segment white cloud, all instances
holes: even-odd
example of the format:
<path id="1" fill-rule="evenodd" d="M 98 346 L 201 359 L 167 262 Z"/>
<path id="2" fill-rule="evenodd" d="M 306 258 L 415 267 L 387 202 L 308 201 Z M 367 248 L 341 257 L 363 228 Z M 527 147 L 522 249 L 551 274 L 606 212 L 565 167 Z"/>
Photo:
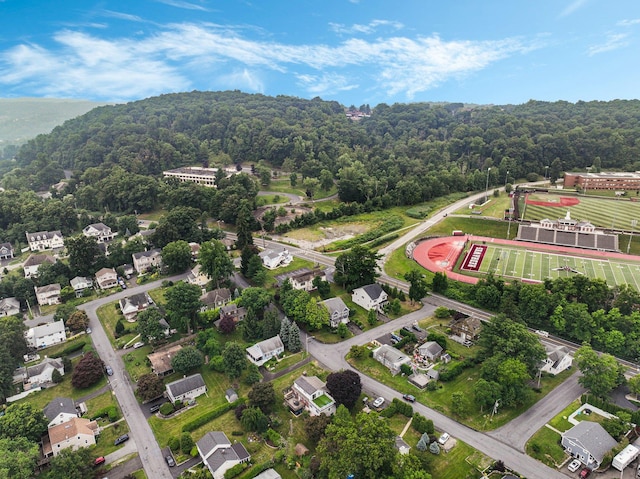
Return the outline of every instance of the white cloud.
<path id="1" fill-rule="evenodd" d="M 56 46 L 48 50 L 38 45 L 22 45 L 0 53 L 0 85 L 31 84 L 34 92 L 55 96 L 90 97 L 111 100 L 140 98 L 168 91 L 183 91 L 191 86 L 190 78 L 209 76 L 215 84 L 219 82 L 260 92 L 265 91 L 262 72 L 271 71 L 291 76 L 311 94 L 324 94 L 356 88 L 362 83 L 383 89 L 390 95 L 403 94 L 410 98 L 417 93 L 431 89 L 449 80 L 487 68 L 491 64 L 512 55 L 523 54 L 540 46 L 533 41 L 526 43 L 519 39 L 508 38 L 498 41 L 446 41 L 437 36 L 411 38 L 405 37 L 378 38 L 374 41 L 353 38 L 332 46 L 321 44 L 296 45 L 248 39 L 233 28 L 207 24 L 174 24 L 165 26 L 158 32 L 134 38 L 106 39 L 65 29 L 55 35 Z"/>
<path id="2" fill-rule="evenodd" d="M 590 56 L 606 52 L 611 51 L 628 46 L 629 42 L 627 40 L 628 34 L 609 34 L 605 42 L 601 44 L 592 46 L 588 49 L 587 54 Z"/>
<path id="3" fill-rule="evenodd" d="M 640 19 L 626 19 L 618 22 L 617 25 L 625 27 L 640 24 Z"/>
<path id="4" fill-rule="evenodd" d="M 404 26 L 402 23 L 393 21 L 383 20 L 373 20 L 366 25 L 362 24 L 355 24 L 348 26 L 336 23 L 329 23 L 330 28 L 335 32 L 339 34 L 373 34 L 381 27 L 389 27 L 393 30 L 401 30 Z"/>
<path id="5" fill-rule="evenodd" d="M 589 0 L 573 0 L 563 9 L 559 16 L 564 17 L 572 14 L 576 11 L 583 7 L 588 1 Z"/>
<path id="6" fill-rule="evenodd" d="M 142 18 L 136 15 L 129 14 L 108 10 L 104 10 L 100 13 L 104 16 L 124 20 L 136 22 L 145 22 Z"/>
<path id="7" fill-rule="evenodd" d="M 178 0 L 155 0 L 160 3 L 179 8 L 190 10 L 208 11 L 210 10 L 200 5 L 184 1 Z"/>

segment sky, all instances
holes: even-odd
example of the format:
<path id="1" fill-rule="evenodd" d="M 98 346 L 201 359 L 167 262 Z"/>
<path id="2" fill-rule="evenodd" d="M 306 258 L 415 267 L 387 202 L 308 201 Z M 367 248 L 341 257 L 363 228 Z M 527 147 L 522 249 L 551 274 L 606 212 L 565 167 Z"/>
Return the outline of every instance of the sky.
<path id="1" fill-rule="evenodd" d="M 355 106 L 429 101 L 483 104 L 518 104 L 530 101 L 638 99 L 640 95 L 640 0 L 171 0 L 0 0 L 0 98 L 40 97 L 81 99 L 105 102 L 128 102 L 172 92 L 236 90 L 273 96 L 286 95 L 310 99 L 316 97 Z"/>

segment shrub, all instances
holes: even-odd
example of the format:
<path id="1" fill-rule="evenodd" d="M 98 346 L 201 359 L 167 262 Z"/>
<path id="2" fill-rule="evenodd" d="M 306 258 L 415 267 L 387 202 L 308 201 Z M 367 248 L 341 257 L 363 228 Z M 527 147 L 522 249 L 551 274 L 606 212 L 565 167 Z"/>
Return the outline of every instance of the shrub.
<path id="1" fill-rule="evenodd" d="M 244 431 L 239 431 L 235 430 L 231 432 L 232 436 L 242 436 L 244 435 Z"/>
<path id="2" fill-rule="evenodd" d="M 412 374 L 412 369 L 409 365 L 405 363 L 406 364 L 401 364 L 401 365 L 400 369 L 402 373 L 408 376 Z"/>
<path id="3" fill-rule="evenodd" d="M 180 439 L 177 437 L 170 437 L 168 441 L 168 445 L 170 448 L 172 452 L 177 453 L 180 451 Z"/>
<path id="4" fill-rule="evenodd" d="M 379 413 L 381 417 L 390 418 L 392 417 L 396 414 L 397 410 L 395 406 L 395 404 L 391 403 L 390 405 Z"/>
<path id="5" fill-rule="evenodd" d="M 189 454 L 192 448 L 193 448 L 195 444 L 192 437 L 191 436 L 188 432 L 183 432 L 183 433 L 180 438 L 180 447 L 181 451 L 185 454 Z"/>
<path id="6" fill-rule="evenodd" d="M 229 469 L 224 473 L 224 478 L 226 479 L 230 479 L 235 477 L 242 473 L 248 466 L 247 463 L 240 463 L 235 465 Z"/>
<path id="7" fill-rule="evenodd" d="M 92 415 L 91 420 L 94 420 L 98 418 L 108 418 L 110 422 L 114 422 L 118 420 L 119 416 L 117 407 L 115 405 L 111 405 L 101 409 L 97 411 Z"/>
<path id="8" fill-rule="evenodd" d="M 433 381 L 428 382 L 425 388 L 428 391 L 434 391 L 439 388 L 438 387 L 437 383 L 435 380 L 431 380 Z"/>
<path id="9" fill-rule="evenodd" d="M 413 418 L 412 425 L 411 423 L 412 428 L 420 433 L 424 434 L 425 433 L 429 434 L 433 434 L 435 430 L 432 420 L 426 418 L 418 413 L 414 413 Z"/>
<path id="10" fill-rule="evenodd" d="M 161 413 L 161 414 L 166 416 L 171 414 L 176 410 L 171 402 L 166 402 L 161 405 L 159 412 Z"/>

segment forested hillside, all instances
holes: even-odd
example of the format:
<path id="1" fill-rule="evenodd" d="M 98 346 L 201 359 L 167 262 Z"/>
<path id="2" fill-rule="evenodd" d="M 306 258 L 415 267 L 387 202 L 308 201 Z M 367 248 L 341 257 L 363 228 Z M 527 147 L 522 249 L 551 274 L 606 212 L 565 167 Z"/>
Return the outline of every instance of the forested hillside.
<path id="1" fill-rule="evenodd" d="M 75 209 L 93 212 L 131 213 L 149 211 L 161 203 L 174 202 L 160 175 L 163 170 L 185 165 L 227 166 L 240 163 L 256 164 L 268 177 L 271 168 L 325 185 L 335 182 L 341 201 L 363 203 L 368 209 L 420 203 L 449 193 L 484 189 L 488 178 L 490 188 L 523 178 L 535 179 L 547 173 L 553 181 L 564 171 L 592 166 L 604 169 L 640 170 L 640 101 L 527 103 L 515 106 L 465 106 L 461 104 L 380 104 L 358 122 L 347 119 L 343 105 L 318 98 L 311 100 L 280 96 L 270 97 L 231 91 L 170 94 L 126 104 L 99 107 L 54 129 L 51 134 L 41 135 L 20 148 L 14 169 L 2 176 L 2 186 L 9 191 L 0 198 L 4 240 L 18 240 L 26 229 L 75 229 Z M 215 218 L 234 223 L 232 204 L 224 201 L 219 191 L 191 196 L 191 205 Z M 38 207 L 38 200 L 25 192 L 46 189 L 63 178 L 63 169 L 74 170 L 74 176 L 55 204 Z M 232 188 L 236 198 L 252 199 L 256 189 L 243 180 L 222 186 Z M 57 224 L 68 217 L 72 224 Z M 65 214 L 51 214 L 60 208 Z"/>

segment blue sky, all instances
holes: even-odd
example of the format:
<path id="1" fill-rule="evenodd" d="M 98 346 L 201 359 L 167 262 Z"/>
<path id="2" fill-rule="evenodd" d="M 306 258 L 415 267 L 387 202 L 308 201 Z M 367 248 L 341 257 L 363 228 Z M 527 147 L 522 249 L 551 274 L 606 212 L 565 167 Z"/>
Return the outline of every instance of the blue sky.
<path id="1" fill-rule="evenodd" d="M 640 86 L 640 1 L 636 0 L 244 0 L 0 0 L 0 97 L 50 97 L 125 102 L 171 92 L 238 89 L 246 92 L 336 100 L 345 105 L 427 101 L 444 101 L 489 104 L 523 103 L 531 99 L 549 101 L 637 99 Z"/>

